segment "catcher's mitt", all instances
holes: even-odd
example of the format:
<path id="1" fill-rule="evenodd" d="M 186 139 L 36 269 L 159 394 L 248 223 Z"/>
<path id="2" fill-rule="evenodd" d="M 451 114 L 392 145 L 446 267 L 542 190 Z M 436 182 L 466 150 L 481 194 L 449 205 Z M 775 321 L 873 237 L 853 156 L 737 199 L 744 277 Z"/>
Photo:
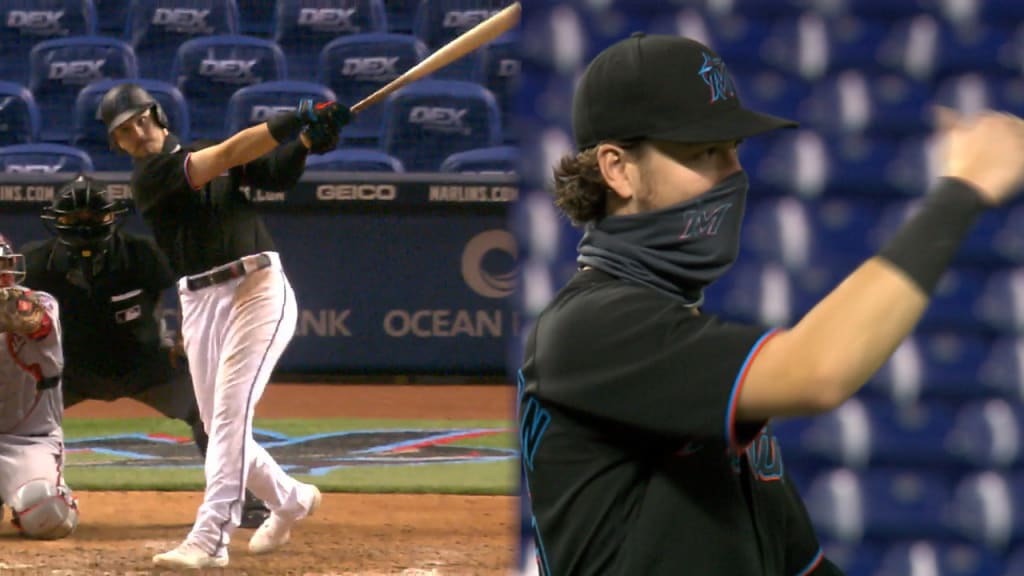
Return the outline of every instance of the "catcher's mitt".
<path id="1" fill-rule="evenodd" d="M 45 326 L 49 319 L 45 311 L 36 298 L 30 291 L 17 287 L 2 287 L 0 291 L 0 332 L 7 332 L 26 335 L 38 334 Z"/>

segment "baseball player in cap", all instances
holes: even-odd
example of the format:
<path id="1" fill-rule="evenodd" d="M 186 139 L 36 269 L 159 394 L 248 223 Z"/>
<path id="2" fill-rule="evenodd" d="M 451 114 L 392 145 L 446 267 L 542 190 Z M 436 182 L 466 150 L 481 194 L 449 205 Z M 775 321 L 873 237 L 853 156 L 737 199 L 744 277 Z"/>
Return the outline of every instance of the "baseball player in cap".
<path id="1" fill-rule="evenodd" d="M 23 246 L 26 273 L 24 286 L 54 295 L 62 310 L 64 365 L 62 382 L 64 409 L 88 399 L 108 401 L 131 396 L 169 417 L 188 423 L 198 450 L 205 457 L 209 439 L 201 423 L 185 354 L 167 334 L 160 305 L 163 292 L 176 284 L 167 260 L 151 238 L 122 231 L 118 224 L 127 207 L 109 197 L 105 184 L 82 175 L 58 190 L 51 205 L 45 208 L 41 218 L 55 237 Z M 241 527 L 256 528 L 269 516 L 269 509 L 258 499 L 247 492 Z"/>
<path id="2" fill-rule="evenodd" d="M 888 242 L 789 330 L 727 323 L 701 310 L 703 288 L 725 274 L 737 256 L 748 182 L 737 155 L 738 141 L 795 123 L 744 109 L 723 61 L 709 48 L 688 38 L 637 34 L 606 49 L 591 62 L 578 83 L 573 104 L 573 126 L 579 153 L 563 158 L 555 170 L 555 203 L 573 222 L 586 225 L 578 250 L 579 270 L 540 315 L 528 337 L 520 378 L 519 421 L 523 462 L 531 498 L 539 569 L 543 574 L 823 576 L 841 573 L 823 554 L 800 497 L 784 470 L 782 453 L 768 423 L 773 417 L 808 415 L 832 410 L 857 391 L 915 327 L 942 273 L 980 213 L 1016 193 L 1024 179 L 1024 122 L 1012 115 L 987 112 L 971 119 L 945 118 L 946 152 L 937 181 L 921 208 Z"/>
<path id="3" fill-rule="evenodd" d="M 191 532 L 178 547 L 152 557 L 155 564 L 177 569 L 227 566 L 230 534 L 239 525 L 246 487 L 268 504 L 272 514 L 252 536 L 248 546 L 252 553 L 266 553 L 287 543 L 295 522 L 313 513 L 322 499 L 318 487 L 292 479 L 252 437 L 252 416 L 274 367 L 294 333 L 297 317 L 296 299 L 270 235 L 257 212 L 239 188 L 243 185 L 283 191 L 294 187 L 304 170 L 307 152 L 323 153 L 336 147 L 341 127 L 349 121 L 349 109 L 337 103 L 302 101 L 294 112 L 286 112 L 206 147 L 182 143 L 168 130 L 166 118 L 157 102 L 139 85 L 123 84 L 110 89 L 101 101 L 99 112 L 108 129 L 112 147 L 133 156 L 132 192 L 135 203 L 177 276 L 182 316 L 181 329 L 200 416 L 210 438 L 205 463 L 206 491 Z"/>

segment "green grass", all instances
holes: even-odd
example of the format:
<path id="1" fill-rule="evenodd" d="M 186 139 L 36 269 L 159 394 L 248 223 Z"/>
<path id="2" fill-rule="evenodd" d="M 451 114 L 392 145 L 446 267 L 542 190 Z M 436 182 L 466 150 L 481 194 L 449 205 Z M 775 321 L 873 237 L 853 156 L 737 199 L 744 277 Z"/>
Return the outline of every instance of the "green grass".
<path id="1" fill-rule="evenodd" d="M 329 491 L 395 493 L 515 494 L 517 490 L 517 460 L 513 458 L 505 461 L 484 463 L 407 465 L 403 466 L 355 466 L 335 470 L 323 476 L 296 476 L 305 481 L 310 481 Z M 88 467 L 89 462 L 109 461 L 117 457 L 98 454 L 73 453 L 68 455 L 65 474 L 72 488 L 86 490 L 201 490 L 204 484 L 201 468 Z M 376 429 L 489 428 L 512 429 L 512 422 L 505 420 L 458 420 L 280 419 L 258 419 L 255 423 L 256 428 L 275 431 L 294 437 L 346 430 Z M 151 433 L 190 437 L 190 429 L 181 422 L 156 418 L 137 419 L 67 419 L 64 426 L 67 439 L 135 433 Z M 510 431 L 502 433 L 457 441 L 450 445 L 487 448 L 513 448 L 516 442 L 514 434 Z"/>

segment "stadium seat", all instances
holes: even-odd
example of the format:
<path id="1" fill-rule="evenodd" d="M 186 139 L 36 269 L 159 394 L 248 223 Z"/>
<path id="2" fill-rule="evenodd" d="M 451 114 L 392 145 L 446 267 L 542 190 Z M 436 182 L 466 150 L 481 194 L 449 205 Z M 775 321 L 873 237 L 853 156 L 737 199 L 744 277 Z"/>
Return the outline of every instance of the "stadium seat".
<path id="1" fill-rule="evenodd" d="M 276 2 L 268 0 L 236 0 L 239 13 L 239 34 L 269 38 L 273 32 Z"/>
<path id="2" fill-rule="evenodd" d="M 128 19 L 131 2 L 123 0 L 92 0 L 96 10 L 97 23 L 96 26 L 96 33 L 102 35 L 120 38 L 124 38 L 128 24 Z"/>
<path id="3" fill-rule="evenodd" d="M 0 146 L 5 146 L 33 142 L 38 139 L 40 124 L 40 116 L 34 97 L 27 87 L 20 84 L 0 81 Z"/>
<path id="4" fill-rule="evenodd" d="M 123 80 L 104 80 L 87 85 L 79 94 L 74 105 L 74 115 L 72 145 L 89 153 L 97 170 L 131 170 L 131 160 L 127 155 L 116 153 L 110 149 L 106 127 L 98 116 L 98 108 L 103 95 L 111 88 L 124 82 Z M 160 104 L 168 119 L 169 129 L 184 142 L 190 142 L 189 112 L 183 96 L 175 86 L 158 80 L 136 79 L 131 81 L 147 90 Z"/>
<path id="5" fill-rule="evenodd" d="M 0 5 L 0 46 L 3 46 L 4 55 L 0 60 L 0 80 L 28 85 L 29 79 L 29 69 L 25 64 L 34 45 L 39 42 L 51 39 L 96 34 L 96 15 L 93 0 L 4 0 Z"/>
<path id="6" fill-rule="evenodd" d="M 728 274 L 704 289 L 704 310 L 732 321 L 754 322 L 769 326 L 784 326 L 792 324 L 799 316 L 798 308 L 802 308 L 809 298 L 796 279 L 781 265 L 743 260 L 736 263 Z"/>
<path id="7" fill-rule="evenodd" d="M 1019 403 L 1011 403 L 1002 398 L 990 398 L 963 404 L 958 408 L 955 422 L 950 435 L 946 439 L 947 449 L 961 461 L 978 467 L 995 468 L 1006 468 L 1024 463 L 1024 412 Z"/>
<path id="8" fill-rule="evenodd" d="M 512 0 L 420 0 L 416 13 L 413 28 L 415 35 L 422 39 L 432 52 L 442 47 L 456 37 L 512 3 Z"/>
<path id="9" fill-rule="evenodd" d="M 879 212 L 877 203 L 851 198 L 832 198 L 806 202 L 790 195 L 752 203 L 748 208 L 742 240 L 743 249 L 764 261 L 782 264 L 789 269 L 799 269 L 811 266 L 829 266 L 839 269 L 840 273 L 852 271 L 852 267 L 873 254 L 874 250 L 869 248 L 868 240 L 874 233 Z M 838 283 L 839 278 L 829 278 L 830 283 Z"/>
<path id="10" fill-rule="evenodd" d="M 990 348 L 982 365 L 978 383 L 980 387 L 994 395 L 1000 395 L 1019 403 L 1024 402 L 1024 338 L 1014 335 L 996 338 Z"/>
<path id="11" fill-rule="evenodd" d="M 414 36 L 395 34 L 357 34 L 336 39 L 325 45 L 319 56 L 318 76 L 319 82 L 331 88 L 337 95 L 340 101 L 351 106 L 379 89 L 422 60 L 427 54 L 426 46 Z M 342 134 L 346 143 L 358 146 L 377 146 L 381 137 L 382 105 L 374 105 L 358 114 L 350 125 L 346 126 Z"/>
<path id="12" fill-rule="evenodd" d="M 805 501 L 809 514 L 818 530 L 823 536 L 842 542 L 857 543 L 864 538 L 873 539 L 933 538 L 942 539 L 959 537 L 957 520 L 947 513 L 953 494 L 953 481 L 949 475 L 936 470 L 878 468 L 857 472 L 843 467 L 818 475 L 805 491 Z"/>
<path id="13" fill-rule="evenodd" d="M 324 85 L 307 82 L 283 80 L 259 83 L 244 87 L 234 92 L 228 101 L 226 119 L 225 134 L 230 135 L 252 125 L 266 121 L 277 112 L 295 110 L 301 99 L 309 98 L 315 101 L 330 101 L 337 100 L 335 93 Z"/>
<path id="14" fill-rule="evenodd" d="M 384 129 L 382 149 L 401 160 L 408 171 L 436 171 L 447 156 L 470 149 L 496 146 L 501 143 L 500 115 L 493 95 L 483 87 L 475 84 L 452 81 L 424 80 L 409 85 L 392 94 L 385 102 L 383 111 Z"/>
<path id="15" fill-rule="evenodd" d="M 868 383 L 866 388 L 900 404 L 912 403 L 924 398 L 964 399 L 999 395 L 998 388 L 982 385 L 983 366 L 990 353 L 993 339 L 980 334 L 951 330 L 934 332 L 921 330 L 904 340 L 894 353 Z"/>
<path id="16" fill-rule="evenodd" d="M 896 138 L 918 134 L 930 130 L 932 113 L 928 103 L 930 94 L 927 86 L 896 74 L 866 74 L 858 70 L 846 70 L 816 83 L 808 99 L 801 108 L 802 114 L 798 119 L 807 125 L 828 134 L 868 133 L 873 136 Z"/>
<path id="17" fill-rule="evenodd" d="M 997 58 L 998 53 L 1012 48 L 1013 41 L 1009 34 L 1009 29 L 999 25 L 974 24 L 967 26 L 954 26 L 931 14 L 918 14 L 908 19 L 893 23 L 885 38 L 879 44 L 878 49 L 883 66 L 918 80 L 931 80 L 964 73 L 1014 73 L 1020 64 L 1012 58 Z"/>
<path id="18" fill-rule="evenodd" d="M 130 46 L 115 38 L 95 36 L 84 36 L 44 41 L 36 45 L 30 55 L 31 78 L 29 87 L 36 99 L 42 121 L 40 133 L 40 140 L 68 143 L 71 136 L 71 115 L 78 92 L 89 83 L 105 79 L 129 79 L 138 77 L 136 57 Z"/>
<path id="19" fill-rule="evenodd" d="M 996 549 L 1004 548 L 1008 543 L 1024 536 L 1024 501 L 1019 484 L 1014 483 L 1021 477 L 988 470 L 983 470 L 963 476 L 955 485 L 954 499 L 948 505 L 947 516 L 956 522 L 957 531 L 970 540 L 981 543 Z"/>
<path id="20" fill-rule="evenodd" d="M 419 4 L 419 0 L 385 0 L 385 5 L 386 17 L 388 25 L 388 32 L 399 34 L 412 34 L 413 30 L 413 24 L 417 9 Z"/>
<path id="21" fill-rule="evenodd" d="M 379 150 L 362 148 L 340 148 L 323 155 L 311 155 L 307 157 L 306 166 L 307 171 L 379 172 L 391 172 L 400 173 L 406 171 L 401 161 Z"/>
<path id="22" fill-rule="evenodd" d="M 182 43 L 175 58 L 172 75 L 189 105 L 192 139 L 197 140 L 202 139 L 217 140 L 230 136 L 224 133 L 227 103 L 235 91 L 250 85 L 287 78 L 286 60 L 281 50 L 274 42 L 265 39 L 235 35 L 218 35 L 195 38 Z"/>
<path id="23" fill-rule="evenodd" d="M 773 432 L 778 438 L 784 454 L 799 461 L 822 465 L 837 465 L 860 469 L 868 465 L 909 466 L 952 466 L 966 461 L 966 456 L 950 452 L 946 443 L 954 427 L 954 410 L 950 405 L 940 402 L 918 403 L 902 406 L 881 399 L 851 398 L 835 410 L 814 417 L 780 421 L 773 426 Z M 982 442 L 967 434 L 963 434 L 962 446 L 972 446 Z"/>
<path id="24" fill-rule="evenodd" d="M 273 39 L 284 50 L 288 60 L 290 79 L 296 80 L 317 81 L 317 66 L 320 53 L 327 44 L 339 37 L 356 34 L 383 33 L 387 32 L 386 14 L 382 0 L 279 0 L 276 7 Z"/>
<path id="25" fill-rule="evenodd" d="M 820 543 L 826 557 L 841 570 L 844 576 L 876 576 L 876 572 L 881 564 L 885 548 L 882 544 L 865 542 L 853 544 L 825 540 Z"/>
<path id="26" fill-rule="evenodd" d="M 884 551 L 878 567 L 870 576 L 912 576 L 916 574 L 927 574 L 931 576 L 1001 576 L 1004 564 L 997 553 L 971 543 L 922 540 L 915 541 L 890 544 Z"/>
<path id="27" fill-rule="evenodd" d="M 443 161 L 440 168 L 440 172 L 459 173 L 517 173 L 519 168 L 519 147 L 507 146 L 500 146 L 487 148 L 470 150 L 453 154 Z"/>
<path id="28" fill-rule="evenodd" d="M 496 96 L 501 113 L 503 132 L 503 140 L 507 145 L 518 141 L 516 130 L 517 105 L 521 87 L 521 50 L 522 46 L 520 35 L 513 31 L 503 35 L 483 48 L 480 52 L 484 60 L 484 85 Z"/>
<path id="29" fill-rule="evenodd" d="M 744 106 L 761 112 L 802 121 L 803 110 L 810 91 L 811 84 L 800 77 L 765 68 L 761 70 L 749 70 L 744 72 L 742 76 L 733 78 L 739 98 Z"/>
<path id="30" fill-rule="evenodd" d="M 983 292 L 977 302 L 977 318 L 981 326 L 1005 334 L 1024 334 L 1024 268 L 1016 267 L 995 269 L 985 280 Z"/>
<path id="31" fill-rule="evenodd" d="M 538 6 L 525 11 L 522 16 L 523 22 L 521 26 L 523 36 L 531 41 L 522 43 L 521 55 L 524 60 L 524 66 L 535 65 L 541 77 L 560 75 L 572 76 L 579 72 L 589 56 L 595 53 L 590 31 L 580 13 L 569 3 L 560 3 L 556 5 Z"/>
<path id="32" fill-rule="evenodd" d="M 1004 110 L 1019 115 L 1024 114 L 1024 80 L 1018 76 L 995 76 L 976 73 L 970 73 L 953 76 L 945 79 L 938 85 L 934 99 L 935 103 L 955 109 L 965 114 L 972 114 L 986 108 Z"/>
<path id="33" fill-rule="evenodd" d="M 66 145 L 47 143 L 32 143 L 9 146 L 0 148 L 0 171 L 7 173 L 36 174 L 50 174 L 62 172 L 81 173 L 94 171 L 93 164 L 88 154 L 81 150 Z"/>
<path id="34" fill-rule="evenodd" d="M 193 38 L 211 35 L 235 34 L 239 31 L 238 10 L 235 0 L 131 0 L 126 36 L 130 41 L 139 59 L 141 77 L 173 82 L 172 66 L 180 45 Z"/>

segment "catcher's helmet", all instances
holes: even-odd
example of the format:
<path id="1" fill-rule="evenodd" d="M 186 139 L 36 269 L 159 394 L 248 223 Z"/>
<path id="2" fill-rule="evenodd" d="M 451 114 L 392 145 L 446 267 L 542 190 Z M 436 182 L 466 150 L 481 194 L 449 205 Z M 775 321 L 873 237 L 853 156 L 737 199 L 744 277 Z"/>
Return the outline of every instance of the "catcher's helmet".
<path id="1" fill-rule="evenodd" d="M 19 283 L 25 278 L 25 265 L 23 255 L 15 252 L 11 243 L 0 233 L 0 286 L 8 286 Z"/>
<path id="2" fill-rule="evenodd" d="M 127 120 L 140 113 L 151 109 L 155 120 L 162 128 L 168 128 L 168 120 L 161 106 L 153 96 L 143 88 L 133 83 L 124 83 L 116 86 L 107 91 L 100 103 L 98 109 L 98 115 L 106 126 L 110 143 L 112 148 L 117 148 L 112 135 L 113 131 Z"/>
<path id="3" fill-rule="evenodd" d="M 44 209 L 41 217 L 49 230 L 56 235 L 59 241 L 70 248 L 76 256 L 87 258 L 102 256 L 108 248 L 120 216 L 128 210 L 118 202 L 110 200 L 105 185 L 84 176 L 80 176 L 64 186 L 55 194 L 52 204 Z"/>

